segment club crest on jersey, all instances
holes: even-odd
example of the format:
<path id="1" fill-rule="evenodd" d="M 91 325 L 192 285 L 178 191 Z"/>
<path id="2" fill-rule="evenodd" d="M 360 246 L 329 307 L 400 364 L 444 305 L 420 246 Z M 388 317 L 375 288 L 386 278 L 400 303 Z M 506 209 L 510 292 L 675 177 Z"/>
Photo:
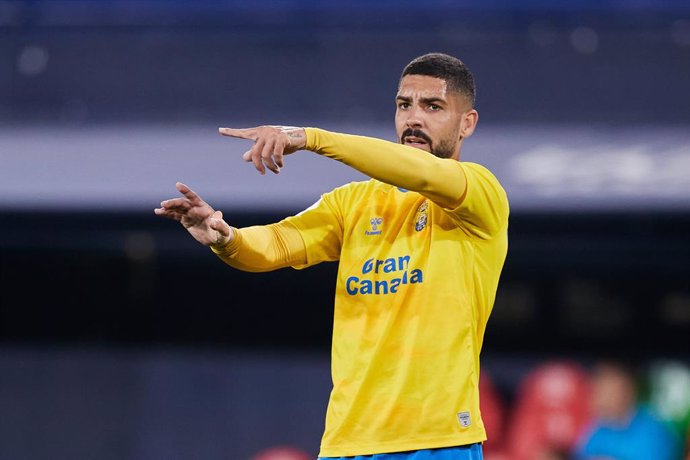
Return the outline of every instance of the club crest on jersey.
<path id="1" fill-rule="evenodd" d="M 365 231 L 366 236 L 367 235 L 380 235 L 382 232 L 381 227 L 383 222 L 383 218 L 381 217 L 372 217 L 370 220 L 370 229 Z"/>
<path id="2" fill-rule="evenodd" d="M 415 230 L 418 232 L 422 230 L 426 227 L 428 220 L 428 212 L 429 204 L 426 200 L 418 207 L 415 218 Z"/>

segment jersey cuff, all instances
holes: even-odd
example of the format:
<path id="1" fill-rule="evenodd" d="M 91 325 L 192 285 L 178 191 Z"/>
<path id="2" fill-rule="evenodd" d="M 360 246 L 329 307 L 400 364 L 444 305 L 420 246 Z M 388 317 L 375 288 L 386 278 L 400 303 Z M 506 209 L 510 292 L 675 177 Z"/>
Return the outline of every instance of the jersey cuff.
<path id="1" fill-rule="evenodd" d="M 235 227 L 231 227 L 231 231 L 233 235 L 232 239 L 228 242 L 224 244 L 212 244 L 209 246 L 214 253 L 218 255 L 222 255 L 221 254 L 230 256 L 237 252 L 241 244 L 242 237 L 240 232 Z"/>
<path id="2" fill-rule="evenodd" d="M 306 150 L 315 151 L 317 144 L 316 142 L 318 137 L 318 128 L 305 127 L 304 129 L 306 137 L 305 145 L 304 149 Z"/>

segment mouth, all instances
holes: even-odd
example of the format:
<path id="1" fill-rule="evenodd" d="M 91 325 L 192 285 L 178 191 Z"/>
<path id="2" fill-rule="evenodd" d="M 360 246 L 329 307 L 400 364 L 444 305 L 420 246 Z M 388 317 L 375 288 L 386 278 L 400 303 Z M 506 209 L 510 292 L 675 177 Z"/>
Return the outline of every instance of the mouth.
<path id="1" fill-rule="evenodd" d="M 431 146 L 431 140 L 427 134 L 420 130 L 416 129 L 408 128 L 402 133 L 401 138 L 401 144 L 421 149 L 430 152 L 432 147 Z"/>
<path id="2" fill-rule="evenodd" d="M 409 146 L 423 149 L 428 148 L 428 144 L 429 145 L 427 141 L 421 138 L 412 136 L 408 136 L 408 137 L 403 138 L 403 144 Z"/>

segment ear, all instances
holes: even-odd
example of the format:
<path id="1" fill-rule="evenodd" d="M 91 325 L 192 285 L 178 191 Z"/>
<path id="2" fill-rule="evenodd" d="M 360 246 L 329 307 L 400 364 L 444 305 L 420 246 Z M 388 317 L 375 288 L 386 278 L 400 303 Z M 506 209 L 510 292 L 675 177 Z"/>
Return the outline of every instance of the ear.
<path id="1" fill-rule="evenodd" d="M 471 136 L 475 129 L 479 119 L 478 110 L 472 109 L 463 114 L 462 116 L 460 128 L 460 134 L 461 138 L 465 138 Z"/>

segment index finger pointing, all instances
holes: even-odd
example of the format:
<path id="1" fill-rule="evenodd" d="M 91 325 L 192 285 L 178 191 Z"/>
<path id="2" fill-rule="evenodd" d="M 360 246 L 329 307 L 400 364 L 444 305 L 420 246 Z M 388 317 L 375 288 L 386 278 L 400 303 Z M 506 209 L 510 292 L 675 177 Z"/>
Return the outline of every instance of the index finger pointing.
<path id="1" fill-rule="evenodd" d="M 224 136 L 231 137 L 253 140 L 256 140 L 256 136 L 257 128 L 236 129 L 238 128 L 229 128 L 219 127 L 219 133 Z"/>
<path id="2" fill-rule="evenodd" d="M 177 182 L 176 185 L 177 190 L 189 200 L 192 204 L 197 205 L 202 204 L 203 200 L 192 190 L 187 186 L 181 182 Z"/>

